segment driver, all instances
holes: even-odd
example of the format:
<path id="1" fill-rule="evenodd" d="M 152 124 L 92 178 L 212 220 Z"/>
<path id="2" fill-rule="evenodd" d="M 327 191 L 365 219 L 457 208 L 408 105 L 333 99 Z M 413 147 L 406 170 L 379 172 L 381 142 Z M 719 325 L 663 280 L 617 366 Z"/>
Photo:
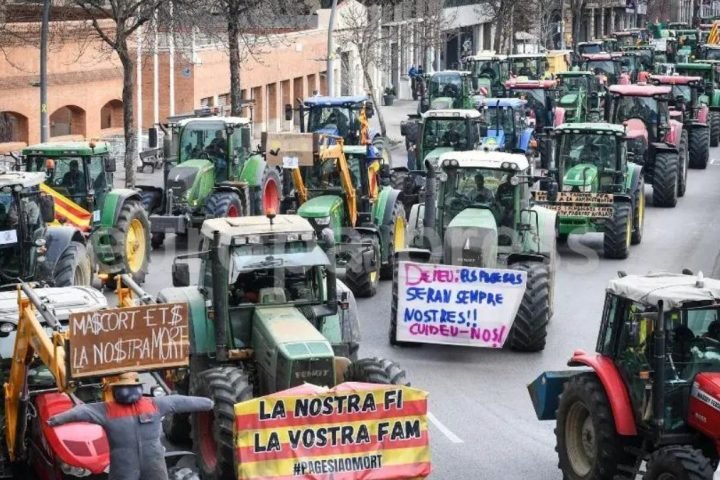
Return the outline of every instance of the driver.
<path id="1" fill-rule="evenodd" d="M 76 191 L 82 191 L 82 176 L 79 170 L 78 160 L 72 160 L 69 165 L 69 171 L 63 176 L 62 185 L 67 188 L 73 193 Z"/>
<path id="2" fill-rule="evenodd" d="M 493 79 L 495 78 L 495 73 L 491 66 L 489 62 L 488 61 L 483 67 L 480 72 L 480 76 L 484 76 L 489 77 Z"/>
<path id="3" fill-rule="evenodd" d="M 480 173 L 475 175 L 476 190 L 476 194 L 475 201 L 482 203 L 492 203 L 494 199 L 494 196 L 491 190 L 484 186 L 484 175 Z"/>
<path id="4" fill-rule="evenodd" d="M 529 62 L 525 62 L 519 71 L 519 76 L 526 76 L 528 77 L 533 75 L 533 73 L 529 65 Z"/>
<path id="5" fill-rule="evenodd" d="M 214 138 L 208 146 L 206 150 L 210 152 L 214 153 L 218 155 L 224 155 L 227 148 L 227 144 L 223 130 L 216 130 Z"/>
<path id="6" fill-rule="evenodd" d="M 513 174 L 509 174 L 499 186 L 495 196 L 495 202 L 500 212 L 498 220 L 498 224 L 502 226 L 509 227 L 513 226 L 514 189 L 510 180 Z"/>
<path id="7" fill-rule="evenodd" d="M 579 161 L 583 163 L 590 163 L 596 165 L 600 165 L 600 155 L 599 146 L 588 139 L 582 150 Z"/>

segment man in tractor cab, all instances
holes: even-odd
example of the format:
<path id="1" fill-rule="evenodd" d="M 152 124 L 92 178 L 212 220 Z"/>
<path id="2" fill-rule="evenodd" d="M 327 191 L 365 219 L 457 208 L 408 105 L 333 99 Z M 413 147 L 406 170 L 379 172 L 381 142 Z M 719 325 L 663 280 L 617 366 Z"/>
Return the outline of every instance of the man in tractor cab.
<path id="1" fill-rule="evenodd" d="M 515 190 L 511 180 L 514 174 L 509 172 L 505 177 L 503 182 L 499 185 L 495 195 L 494 212 L 496 216 L 497 224 L 502 227 L 513 228 Z"/>
<path id="2" fill-rule="evenodd" d="M 66 187 L 71 194 L 73 194 L 84 191 L 82 179 L 82 176 L 79 170 L 79 165 L 77 160 L 72 160 L 69 164 L 69 170 L 64 174 L 62 182 L 62 186 Z"/>
<path id="3" fill-rule="evenodd" d="M 476 192 L 475 197 L 475 202 L 481 203 L 492 204 L 494 200 L 494 196 L 493 192 L 484 185 L 484 176 L 481 172 L 475 175 Z"/>

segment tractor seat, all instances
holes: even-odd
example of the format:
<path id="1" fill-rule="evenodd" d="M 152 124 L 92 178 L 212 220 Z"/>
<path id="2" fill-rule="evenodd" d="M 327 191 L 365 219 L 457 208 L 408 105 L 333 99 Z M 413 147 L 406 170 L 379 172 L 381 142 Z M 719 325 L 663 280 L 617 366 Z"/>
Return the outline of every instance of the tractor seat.
<path id="1" fill-rule="evenodd" d="M 282 304 L 287 303 L 286 296 L 284 289 L 280 287 L 269 287 L 267 288 L 262 288 L 259 292 L 260 304 Z"/>

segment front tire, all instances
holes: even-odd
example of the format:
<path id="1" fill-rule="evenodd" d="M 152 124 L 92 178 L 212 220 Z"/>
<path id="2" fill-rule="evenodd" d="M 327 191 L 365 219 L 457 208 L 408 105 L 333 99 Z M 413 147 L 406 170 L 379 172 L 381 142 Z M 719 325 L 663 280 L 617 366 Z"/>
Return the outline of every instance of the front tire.
<path id="1" fill-rule="evenodd" d="M 645 188 L 644 178 L 641 176 L 634 194 L 634 204 L 633 225 L 633 229 L 631 239 L 631 244 L 634 245 L 641 243 L 644 229 L 645 207 L 645 199 L 644 186 Z"/>
<path id="2" fill-rule="evenodd" d="M 205 204 L 205 212 L 206 218 L 240 217 L 244 215 L 245 213 L 241 199 L 235 192 L 221 191 L 210 195 Z"/>
<path id="3" fill-rule="evenodd" d="M 624 259 L 628 257 L 632 238 L 633 224 L 632 205 L 628 203 L 619 203 L 615 205 L 613 217 L 607 219 L 605 224 L 603 245 L 605 257 L 613 259 Z"/>
<path id="4" fill-rule="evenodd" d="M 509 266 L 510 268 L 525 271 L 527 276 L 526 289 L 516 316 L 507 339 L 507 345 L 511 350 L 526 352 L 536 352 L 541 351 L 545 348 L 547 333 L 547 327 L 550 320 L 551 304 L 550 306 L 551 296 L 550 273 L 546 264 L 525 262 Z"/>
<path id="5" fill-rule="evenodd" d="M 708 164 L 710 143 L 709 142 L 709 128 L 693 128 L 689 134 L 689 167 L 695 169 L 706 169 Z"/>
<path id="6" fill-rule="evenodd" d="M 266 215 L 270 209 L 271 210 L 278 214 L 280 213 L 280 208 L 282 200 L 282 181 L 279 173 L 274 167 L 266 166 L 261 183 L 261 191 L 262 211 L 257 213 L 257 215 Z"/>
<path id="7" fill-rule="evenodd" d="M 714 111 L 716 112 L 711 111 L 709 115 L 710 123 L 710 147 L 717 147 L 720 143 L 720 112 Z"/>
<path id="8" fill-rule="evenodd" d="M 57 261 L 53 275 L 53 283 L 55 287 L 62 287 L 82 285 L 87 286 L 91 285 L 92 279 L 92 262 L 88 253 L 86 246 L 77 241 L 72 241 L 65 250 Z"/>
<path id="9" fill-rule="evenodd" d="M 217 367 L 200 372 L 196 378 L 191 379 L 191 394 L 212 399 L 215 403 L 213 410 L 209 412 L 195 413 L 191 415 L 191 437 L 202 480 L 222 480 L 237 477 L 234 462 L 234 404 L 251 399 L 253 395 L 253 390 L 245 373 L 240 369 L 233 367 Z"/>
<path id="10" fill-rule="evenodd" d="M 379 282 L 381 261 L 379 243 L 375 237 L 367 236 L 362 236 L 360 240 L 362 245 L 361 252 L 370 247 L 373 253 L 373 260 L 367 268 L 364 263 L 364 254 L 354 255 L 351 261 L 348 262 L 346 270 L 345 283 L 357 297 L 371 297 L 376 294 L 377 288 Z"/>
<path id="11" fill-rule="evenodd" d="M 695 449 L 690 446 L 685 446 L 675 445 L 659 449 L 652 454 L 648 460 L 647 467 L 643 480 L 712 480 L 714 474 L 711 460 L 704 456 L 701 450 Z"/>
<path id="12" fill-rule="evenodd" d="M 683 129 L 679 149 L 678 160 L 679 171 L 678 175 L 677 194 L 678 197 L 683 197 L 685 194 L 687 186 L 687 176 L 689 165 L 688 138 L 688 131 Z"/>
<path id="13" fill-rule="evenodd" d="M 387 248 L 385 253 L 386 261 L 381 267 L 380 272 L 380 278 L 384 280 L 393 278 L 393 273 L 395 258 L 395 254 L 396 250 L 406 248 L 407 244 L 406 237 L 406 213 L 403 204 L 396 200 L 395 204 L 391 213 L 391 221 L 387 226 L 389 230 Z"/>
<path id="14" fill-rule="evenodd" d="M 657 207 L 675 207 L 677 203 L 677 186 L 679 170 L 679 156 L 675 153 L 668 152 L 656 154 L 653 176 L 653 204 Z"/>
<path id="15" fill-rule="evenodd" d="M 372 358 L 364 358 L 350 364 L 345 375 L 345 381 L 352 382 L 358 382 L 389 385 L 397 385 L 410 386 L 410 382 L 407 381 L 405 370 L 401 368 L 398 364 L 391 360 L 378 357 Z"/>

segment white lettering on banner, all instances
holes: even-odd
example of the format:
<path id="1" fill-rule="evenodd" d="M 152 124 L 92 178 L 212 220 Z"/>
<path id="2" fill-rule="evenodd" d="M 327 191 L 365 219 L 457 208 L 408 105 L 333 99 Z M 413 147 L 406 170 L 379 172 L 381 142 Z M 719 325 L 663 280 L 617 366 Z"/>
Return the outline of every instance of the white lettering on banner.
<path id="1" fill-rule="evenodd" d="M 283 168 L 288 169 L 294 169 L 299 167 L 299 161 L 298 157 L 294 156 L 284 156 L 283 159 Z"/>
<path id="2" fill-rule="evenodd" d="M 397 327 L 396 340 L 404 342 L 415 342 L 495 348 L 501 348 L 508 336 L 526 289 L 526 272 L 517 270 L 479 268 L 447 265 L 400 262 L 398 266 L 398 286 Z"/>
<path id="3" fill-rule="evenodd" d="M 0 245 L 4 245 L 13 244 L 17 243 L 17 230 L 7 230 L 5 231 L 0 231 Z"/>

